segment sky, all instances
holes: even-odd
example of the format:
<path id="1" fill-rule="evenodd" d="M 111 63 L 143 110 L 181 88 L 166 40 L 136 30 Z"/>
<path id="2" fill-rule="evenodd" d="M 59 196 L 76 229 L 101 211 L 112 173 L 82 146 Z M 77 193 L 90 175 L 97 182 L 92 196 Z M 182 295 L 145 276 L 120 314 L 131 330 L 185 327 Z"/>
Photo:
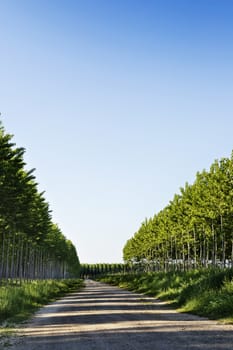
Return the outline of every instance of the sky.
<path id="1" fill-rule="evenodd" d="M 122 250 L 126 242 L 139 228 L 143 221 L 163 209 L 186 182 L 193 183 L 197 172 L 208 168 L 214 160 L 231 156 L 233 127 L 233 2 L 229 0 L 36 0 L 0 0 L 0 117 L 7 132 L 14 135 L 15 145 L 26 148 L 25 159 L 28 169 L 34 168 L 39 190 L 43 191 L 52 211 L 53 221 L 58 224 L 64 235 L 74 243 L 82 263 L 104 263 L 122 262 Z"/>

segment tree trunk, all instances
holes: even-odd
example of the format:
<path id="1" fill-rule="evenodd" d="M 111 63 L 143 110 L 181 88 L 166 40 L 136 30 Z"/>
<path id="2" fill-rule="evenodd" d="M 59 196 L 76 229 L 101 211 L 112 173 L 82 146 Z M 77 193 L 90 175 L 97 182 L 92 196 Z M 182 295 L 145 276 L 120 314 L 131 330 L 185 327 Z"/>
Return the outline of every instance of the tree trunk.
<path id="1" fill-rule="evenodd" d="M 221 214 L 220 219 L 220 226 L 221 230 L 222 244 L 222 265 L 225 269 L 226 263 L 226 248 L 225 233 L 223 227 L 223 217 Z"/>
<path id="2" fill-rule="evenodd" d="M 11 260 L 10 265 L 11 263 L 10 270 L 10 279 L 13 279 L 14 277 L 15 260 L 15 251 L 16 239 L 16 235 L 17 234 L 13 233 L 12 249 L 11 250 Z"/>
<path id="3" fill-rule="evenodd" d="M 213 221 L 212 219 L 212 227 L 211 225 L 212 229 L 212 264 L 215 268 L 216 264 L 216 238 L 214 226 Z"/>
<path id="4" fill-rule="evenodd" d="M 197 265 L 197 254 L 196 239 L 196 231 L 194 226 L 193 231 L 194 243 L 193 247 L 194 251 L 194 269 L 196 269 Z"/>

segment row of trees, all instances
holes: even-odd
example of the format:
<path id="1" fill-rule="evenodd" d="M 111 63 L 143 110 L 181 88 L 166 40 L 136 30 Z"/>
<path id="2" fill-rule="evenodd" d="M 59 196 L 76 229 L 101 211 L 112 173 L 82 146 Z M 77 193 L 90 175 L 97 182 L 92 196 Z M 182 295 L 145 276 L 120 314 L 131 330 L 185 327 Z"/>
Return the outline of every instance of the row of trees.
<path id="1" fill-rule="evenodd" d="M 233 153 L 230 158 L 224 158 L 213 163 L 208 171 L 205 170 L 196 174 L 195 182 L 191 185 L 186 183 L 184 187 L 180 189 L 180 193 L 175 195 L 173 199 L 166 207 L 153 217 L 144 221 L 139 229 L 132 238 L 127 241 L 123 250 L 124 261 L 138 269 L 149 270 L 190 269 L 190 268 L 214 266 L 233 266 Z"/>
<path id="2" fill-rule="evenodd" d="M 83 278 L 94 278 L 104 276 L 110 274 L 123 273 L 129 271 L 129 267 L 125 264 L 115 263 L 109 264 L 111 263 L 99 263 L 97 264 L 82 264 L 80 270 L 80 276 Z"/>
<path id="3" fill-rule="evenodd" d="M 34 169 L 29 171 L 25 170 L 25 165 L 24 158 L 25 149 L 16 147 L 12 140 L 12 136 L 6 133 L 0 122 L 0 279 L 17 279 L 54 278 L 61 278 L 78 275 L 80 265 L 78 256 L 76 250 L 71 241 L 67 240 L 58 227 L 52 222 L 51 213 L 49 206 L 44 197 L 44 193 L 39 193 L 37 187 L 33 173 Z"/>

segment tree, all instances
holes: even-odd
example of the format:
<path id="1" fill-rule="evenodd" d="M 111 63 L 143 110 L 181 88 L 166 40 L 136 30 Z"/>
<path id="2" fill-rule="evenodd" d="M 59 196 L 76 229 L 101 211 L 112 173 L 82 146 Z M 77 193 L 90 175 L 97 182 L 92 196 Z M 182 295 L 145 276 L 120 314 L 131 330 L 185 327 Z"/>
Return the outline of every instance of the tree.
<path id="1" fill-rule="evenodd" d="M 16 278 L 23 279 L 46 278 L 60 278 L 78 275 L 80 265 L 77 253 L 72 243 L 65 238 L 57 226 L 52 223 L 51 212 L 49 205 L 45 200 L 44 193 L 38 192 L 33 169 L 28 172 L 25 168 L 24 155 L 25 149 L 16 147 L 12 141 L 12 135 L 7 134 L 0 123 L 0 278 L 11 279 Z"/>

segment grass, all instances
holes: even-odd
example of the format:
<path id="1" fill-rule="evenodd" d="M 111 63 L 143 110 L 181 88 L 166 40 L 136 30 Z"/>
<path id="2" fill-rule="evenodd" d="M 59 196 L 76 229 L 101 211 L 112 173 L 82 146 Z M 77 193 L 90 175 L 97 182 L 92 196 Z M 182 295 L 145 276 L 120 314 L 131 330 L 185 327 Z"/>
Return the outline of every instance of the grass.
<path id="1" fill-rule="evenodd" d="M 6 332 L 6 327 L 10 327 L 16 323 L 22 322 L 27 319 L 39 308 L 47 303 L 52 301 L 64 295 L 69 292 L 75 291 L 79 289 L 83 286 L 83 281 L 79 279 L 72 280 L 66 279 L 68 280 L 37 280 L 30 282 L 25 282 L 20 285 L 4 285 L 0 287 L 0 322 L 2 331 Z"/>
<path id="2" fill-rule="evenodd" d="M 126 289 L 150 295 L 167 301 L 184 312 L 188 312 L 229 323 L 233 323 L 233 269 L 209 269 L 205 270 L 195 270 L 184 272 L 162 272 L 143 274 L 110 275 L 100 280 L 104 282 L 116 285 Z"/>

